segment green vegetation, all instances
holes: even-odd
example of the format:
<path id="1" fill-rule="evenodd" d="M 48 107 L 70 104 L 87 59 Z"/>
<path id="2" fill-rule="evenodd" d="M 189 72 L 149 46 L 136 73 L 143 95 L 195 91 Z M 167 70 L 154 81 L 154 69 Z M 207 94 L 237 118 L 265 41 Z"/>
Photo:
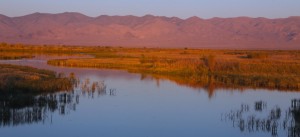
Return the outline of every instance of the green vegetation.
<path id="1" fill-rule="evenodd" d="M 193 86 L 212 87 L 216 86 L 242 88 L 246 87 L 257 88 L 265 88 L 287 90 L 300 90 L 300 51 L 265 51 L 243 50 L 219 50 L 197 49 L 171 49 L 149 48 L 132 48 L 110 47 L 86 47 L 48 46 L 1 45 L 0 50 L 5 51 L 20 51 L 24 52 L 28 51 L 45 52 L 47 51 L 55 53 L 55 52 L 75 54 L 81 53 L 94 56 L 94 58 L 66 59 L 49 60 L 48 64 L 57 66 L 80 67 L 86 67 L 112 69 L 120 69 L 138 73 L 149 74 L 174 80 L 179 84 L 183 84 Z"/>

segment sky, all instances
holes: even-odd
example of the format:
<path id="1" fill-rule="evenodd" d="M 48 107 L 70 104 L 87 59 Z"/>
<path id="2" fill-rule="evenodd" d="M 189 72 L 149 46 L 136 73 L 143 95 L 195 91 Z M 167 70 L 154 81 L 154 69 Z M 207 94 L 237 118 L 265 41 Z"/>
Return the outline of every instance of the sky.
<path id="1" fill-rule="evenodd" d="M 129 15 L 142 16 L 148 14 L 159 16 L 166 16 L 170 17 L 174 16 L 182 18 L 186 18 L 194 16 L 197 16 L 201 18 L 224 17 L 231 17 L 244 16 L 255 17 L 278 18 L 283 18 L 291 16 L 300 16 L 300 0 L 0 0 L 0 14 L 12 17 L 25 15 L 37 12 L 44 13 L 78 12 L 88 16 L 95 17 L 101 15 Z"/>

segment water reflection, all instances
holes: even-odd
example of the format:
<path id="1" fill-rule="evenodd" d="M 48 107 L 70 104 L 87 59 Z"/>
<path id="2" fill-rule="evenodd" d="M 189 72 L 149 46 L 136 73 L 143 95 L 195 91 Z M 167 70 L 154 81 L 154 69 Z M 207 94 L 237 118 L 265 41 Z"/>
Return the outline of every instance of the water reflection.
<path id="1" fill-rule="evenodd" d="M 45 93 L 38 95 L 30 93 L 12 93 L 8 94 L 0 91 L 0 127 L 13 126 L 17 126 L 26 124 L 43 123 L 47 121 L 52 122 L 52 116 L 55 112 L 60 115 L 66 115 L 72 112 L 72 111 L 76 111 L 76 107 L 80 101 L 80 97 L 86 97 L 91 98 L 98 97 L 106 95 L 115 96 L 116 94 L 116 89 L 111 89 L 107 90 L 107 86 L 105 85 L 104 81 L 93 81 L 86 79 L 82 81 L 76 80 L 74 83 L 74 88 L 68 91 L 52 93 Z"/>
<path id="2" fill-rule="evenodd" d="M 115 88 L 111 88 L 107 90 L 107 87 L 104 81 L 95 81 L 91 82 L 90 79 L 86 78 L 88 79 L 86 79 L 81 82 L 80 83 L 80 90 L 83 96 L 87 96 L 93 98 L 96 96 L 98 97 L 101 96 L 108 95 L 112 96 L 116 96 L 116 90 Z"/>
<path id="3" fill-rule="evenodd" d="M 170 79 L 166 77 L 162 78 L 144 74 L 132 74 L 122 71 L 73 68 L 60 68 L 47 65 L 45 62 L 36 60 L 31 61 L 27 60 L 11 62 L 17 64 L 34 66 L 40 68 L 48 69 L 67 74 L 74 72 L 81 79 L 76 81 L 73 91 L 34 96 L 36 101 L 40 97 L 44 97 L 49 103 L 43 107 L 39 107 L 38 103 L 33 103 L 37 105 L 22 106 L 23 103 L 18 103 L 17 107 L 9 107 L 3 108 L 3 101 L 0 107 L 1 110 L 10 110 L 9 118 L 4 112 L 0 112 L 1 132 L 1 136 L 22 136 L 26 130 L 27 136 L 99 136 L 99 127 L 103 136 L 144 136 L 142 135 L 154 136 L 241 136 L 245 135 L 250 136 L 267 136 L 271 136 L 273 123 L 277 124 L 273 128 L 273 136 L 299 136 L 299 125 L 296 121 L 293 115 L 299 115 L 296 110 L 292 112 L 293 108 L 289 101 L 285 102 L 279 102 L 283 99 L 299 98 L 299 93 L 283 92 L 279 91 L 270 92 L 266 90 L 220 90 L 227 87 L 220 87 L 212 82 L 209 84 L 200 86 L 196 84 L 187 85 L 184 81 Z M 13 125 L 13 116 L 13 111 L 25 111 L 25 109 L 33 110 L 41 109 L 42 114 L 30 123 L 28 119 L 15 125 L 19 128 L 5 128 Z M 235 105 L 243 101 L 251 101 L 250 105 L 244 104 L 238 109 L 227 112 Z M 272 103 L 266 100 L 273 100 L 282 106 L 273 106 Z M 289 119 L 286 120 L 284 129 L 283 122 L 287 114 L 289 114 Z M 229 112 L 221 116 L 224 123 L 220 121 L 220 113 Z M 33 124 L 29 126 L 18 126 L 22 124 Z M 252 115 L 253 123 L 248 125 Z M 48 126 L 52 119 L 54 124 L 50 126 Z M 253 126 L 252 130 L 250 135 L 249 127 Z M 242 134 L 237 133 L 241 128 Z M 210 132 L 217 129 L 219 132 Z M 25 117 L 26 113 L 19 116 Z M 114 85 L 112 89 L 109 85 Z M 273 119 L 270 124 L 269 119 Z M 177 84 L 173 84 L 174 80 Z M 122 92 L 118 91 L 122 88 Z"/>
<path id="4" fill-rule="evenodd" d="M 1 127 L 6 126 L 12 126 L 10 125 L 16 126 L 24 124 L 30 124 L 40 122 L 44 122 L 48 117 L 49 119 L 49 114 L 54 112 L 57 111 L 62 115 L 66 114 L 66 111 L 75 110 L 76 108 L 76 104 L 78 104 L 79 100 L 78 101 L 78 96 L 74 96 L 74 94 L 67 92 L 63 93 L 59 93 L 46 95 L 42 95 L 36 96 L 28 94 L 26 95 L 20 95 L 6 96 L 1 95 L 0 104 L 0 125 Z"/>
<path id="5" fill-rule="evenodd" d="M 222 115 L 222 121 L 231 122 L 233 127 L 238 129 L 242 132 L 246 133 L 261 132 L 265 132 L 270 133 L 272 137 L 278 136 L 279 131 L 283 131 L 289 137 L 300 137 L 300 99 L 292 99 L 290 107 L 286 108 L 281 108 L 277 106 L 270 109 L 269 110 L 267 106 L 267 102 L 261 101 L 254 102 L 252 110 L 250 105 L 244 104 L 241 105 L 240 109 L 232 110 L 228 113 Z"/>
<path id="6" fill-rule="evenodd" d="M 88 95 L 90 97 L 94 98 L 96 93 L 97 93 L 99 97 L 100 96 L 106 95 L 106 84 L 105 86 L 104 81 L 94 82 L 90 82 L 90 79 L 86 79 L 82 82 L 81 82 L 80 86 L 82 93 L 84 96 Z"/>

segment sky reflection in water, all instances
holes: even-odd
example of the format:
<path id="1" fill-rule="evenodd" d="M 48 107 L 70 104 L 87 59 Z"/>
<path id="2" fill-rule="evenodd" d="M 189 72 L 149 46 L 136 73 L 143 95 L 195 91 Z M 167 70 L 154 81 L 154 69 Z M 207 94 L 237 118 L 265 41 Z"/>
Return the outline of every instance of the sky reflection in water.
<path id="1" fill-rule="evenodd" d="M 57 93 L 59 102 L 59 95 L 71 96 L 71 103 L 66 103 L 64 114 L 61 113 L 60 104 L 54 112 L 46 111 L 47 118 L 37 122 L 23 124 L 14 126 L 12 125 L 0 127 L 0 133 L 1 137 L 36 136 L 51 137 L 70 136 L 74 137 L 89 136 L 97 136 L 114 137 L 118 136 L 137 137 L 145 136 L 154 137 L 179 137 L 186 136 L 190 137 L 209 136 L 232 136 L 230 137 L 248 136 L 263 137 L 272 136 L 271 132 L 249 132 L 246 130 L 242 131 L 239 126 L 233 125 L 233 120 L 237 121 L 241 120 L 241 117 L 228 117 L 241 110 L 241 106 L 245 105 L 249 107 L 249 111 L 242 114 L 246 123 L 249 116 L 253 115 L 268 118 L 270 111 L 274 108 L 281 108 L 281 120 L 285 116 L 285 112 L 291 108 L 291 100 L 296 99 L 300 99 L 300 94 L 295 92 L 286 92 L 263 90 L 256 90 L 250 89 L 242 91 L 217 89 L 211 98 L 206 90 L 180 86 L 168 80 L 159 80 L 148 77 L 142 80 L 140 74 L 130 74 L 124 71 L 90 69 L 70 68 L 63 68 L 48 66 L 44 60 L 20 60 L 18 61 L 10 61 L 11 64 L 26 65 L 53 70 L 67 74 L 74 72 L 76 76 L 81 82 L 73 92 L 64 93 Z M 105 86 L 105 92 L 99 92 L 96 89 L 93 95 L 83 89 L 85 81 L 89 83 L 87 87 L 91 91 L 93 83 L 98 83 L 98 86 Z M 263 101 L 268 106 L 262 111 L 254 111 L 255 102 Z M 288 136 L 288 130 L 279 127 L 277 131 L 278 136 Z"/>

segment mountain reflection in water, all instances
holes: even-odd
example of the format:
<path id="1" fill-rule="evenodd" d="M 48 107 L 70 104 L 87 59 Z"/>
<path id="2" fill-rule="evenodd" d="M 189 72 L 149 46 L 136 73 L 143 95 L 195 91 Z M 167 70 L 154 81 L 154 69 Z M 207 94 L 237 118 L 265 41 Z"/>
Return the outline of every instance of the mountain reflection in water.
<path id="1" fill-rule="evenodd" d="M 290 108 L 281 108 L 276 106 L 268 110 L 267 103 L 268 102 L 260 101 L 255 102 L 253 108 L 247 104 L 242 104 L 240 108 L 236 110 L 232 110 L 228 113 L 222 115 L 222 121 L 231 122 L 233 127 L 238 129 L 242 132 L 252 133 L 257 132 L 265 132 L 269 133 L 274 137 L 278 136 L 278 130 L 284 130 L 288 137 L 300 137 L 300 99 L 292 99 Z"/>
<path id="2" fill-rule="evenodd" d="M 13 126 L 17 126 L 26 124 L 43 123 L 47 120 L 50 120 L 52 123 L 52 114 L 57 113 L 60 115 L 64 115 L 68 114 L 73 111 L 76 111 L 76 107 L 79 103 L 81 95 L 91 98 L 97 97 L 105 95 L 116 96 L 116 89 L 107 89 L 106 85 L 105 85 L 104 81 L 90 81 L 88 78 L 82 81 L 78 81 L 74 83 L 74 88 L 68 91 L 53 93 L 44 93 L 40 95 L 29 93 L 21 93 L 23 94 L 15 93 L 11 93 L 9 94 L 0 92 L 0 127 Z"/>

